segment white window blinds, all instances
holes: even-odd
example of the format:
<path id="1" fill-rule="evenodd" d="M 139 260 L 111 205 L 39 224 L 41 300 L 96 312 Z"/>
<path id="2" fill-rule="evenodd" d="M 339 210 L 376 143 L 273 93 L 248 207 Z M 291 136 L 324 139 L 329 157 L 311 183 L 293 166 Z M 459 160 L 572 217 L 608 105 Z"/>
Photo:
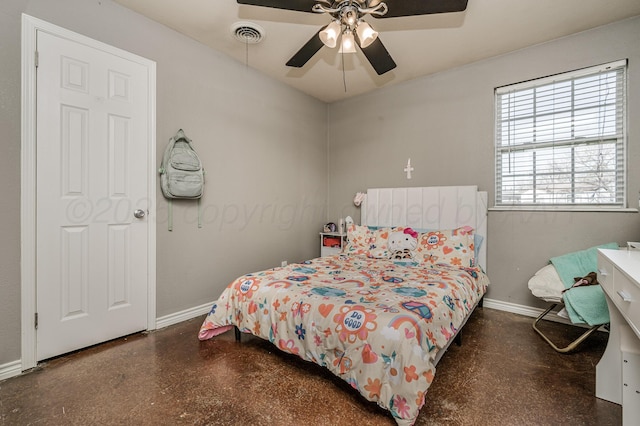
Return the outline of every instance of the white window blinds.
<path id="1" fill-rule="evenodd" d="M 625 168 L 626 64 L 625 60 L 563 74 L 503 87 L 496 88 L 496 206 L 590 206 L 625 207 L 626 192 L 625 188 L 626 174 Z"/>

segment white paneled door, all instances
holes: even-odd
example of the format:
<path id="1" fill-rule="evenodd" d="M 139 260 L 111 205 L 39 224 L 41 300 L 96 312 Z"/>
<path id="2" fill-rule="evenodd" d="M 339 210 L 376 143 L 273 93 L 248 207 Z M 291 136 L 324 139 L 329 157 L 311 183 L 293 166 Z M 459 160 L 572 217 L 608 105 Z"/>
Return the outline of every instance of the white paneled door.
<path id="1" fill-rule="evenodd" d="M 150 117 L 149 110 L 150 89 L 148 68 L 111 49 L 102 49 L 39 30 L 37 34 L 37 82 L 36 203 L 37 360 L 41 360 L 138 331 L 147 329 L 149 248 L 148 244 L 150 196 L 154 184 L 149 182 Z"/>

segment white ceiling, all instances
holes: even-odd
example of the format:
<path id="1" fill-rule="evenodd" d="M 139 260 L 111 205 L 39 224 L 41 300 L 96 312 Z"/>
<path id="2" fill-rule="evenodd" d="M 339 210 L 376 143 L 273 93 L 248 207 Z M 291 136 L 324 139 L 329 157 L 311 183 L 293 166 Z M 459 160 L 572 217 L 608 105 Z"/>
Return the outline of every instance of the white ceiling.
<path id="1" fill-rule="evenodd" d="M 332 102 L 419 77 L 537 44 L 640 14 L 640 0 L 469 0 L 466 11 L 457 13 L 378 19 L 369 16 L 365 19 L 379 32 L 379 37 L 397 64 L 397 68 L 381 76 L 377 75 L 361 52 L 345 55 L 343 80 L 343 64 L 337 50 L 324 47 L 302 68 L 290 68 L 284 64 L 324 25 L 330 22 L 329 16 L 262 7 L 239 5 L 233 0 L 114 0 L 121 4 L 219 51 L 297 89 L 325 102 Z M 254 22 L 265 29 L 265 37 L 259 44 L 246 44 L 235 39 L 231 31 L 233 24 L 240 21 Z"/>

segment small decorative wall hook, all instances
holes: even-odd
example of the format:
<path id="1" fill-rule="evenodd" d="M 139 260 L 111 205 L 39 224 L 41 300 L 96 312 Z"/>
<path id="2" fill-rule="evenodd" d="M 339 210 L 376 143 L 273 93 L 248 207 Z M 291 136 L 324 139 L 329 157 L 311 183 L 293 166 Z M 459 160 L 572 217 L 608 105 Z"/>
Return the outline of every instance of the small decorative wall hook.
<path id="1" fill-rule="evenodd" d="M 414 169 L 411 165 L 411 160 L 412 159 L 408 158 L 407 164 L 405 168 L 404 169 L 404 173 L 405 171 L 407 175 L 407 179 L 411 179 L 412 178 L 411 173 Z"/>

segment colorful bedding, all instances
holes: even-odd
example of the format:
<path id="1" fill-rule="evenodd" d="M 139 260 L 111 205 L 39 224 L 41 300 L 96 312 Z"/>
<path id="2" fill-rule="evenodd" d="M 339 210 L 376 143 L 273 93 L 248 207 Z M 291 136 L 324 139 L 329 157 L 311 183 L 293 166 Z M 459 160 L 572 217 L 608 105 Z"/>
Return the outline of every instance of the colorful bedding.
<path id="1" fill-rule="evenodd" d="M 344 380 L 365 397 L 389 411 L 400 425 L 413 424 L 424 401 L 426 392 L 434 377 L 436 353 L 447 345 L 486 290 L 489 278 L 478 268 L 463 268 L 446 265 L 396 263 L 390 260 L 342 254 L 242 276 L 230 284 L 213 306 L 200 329 L 199 338 L 205 340 L 231 329 L 235 324 L 241 330 L 268 340 L 280 349 L 325 367 Z"/>

